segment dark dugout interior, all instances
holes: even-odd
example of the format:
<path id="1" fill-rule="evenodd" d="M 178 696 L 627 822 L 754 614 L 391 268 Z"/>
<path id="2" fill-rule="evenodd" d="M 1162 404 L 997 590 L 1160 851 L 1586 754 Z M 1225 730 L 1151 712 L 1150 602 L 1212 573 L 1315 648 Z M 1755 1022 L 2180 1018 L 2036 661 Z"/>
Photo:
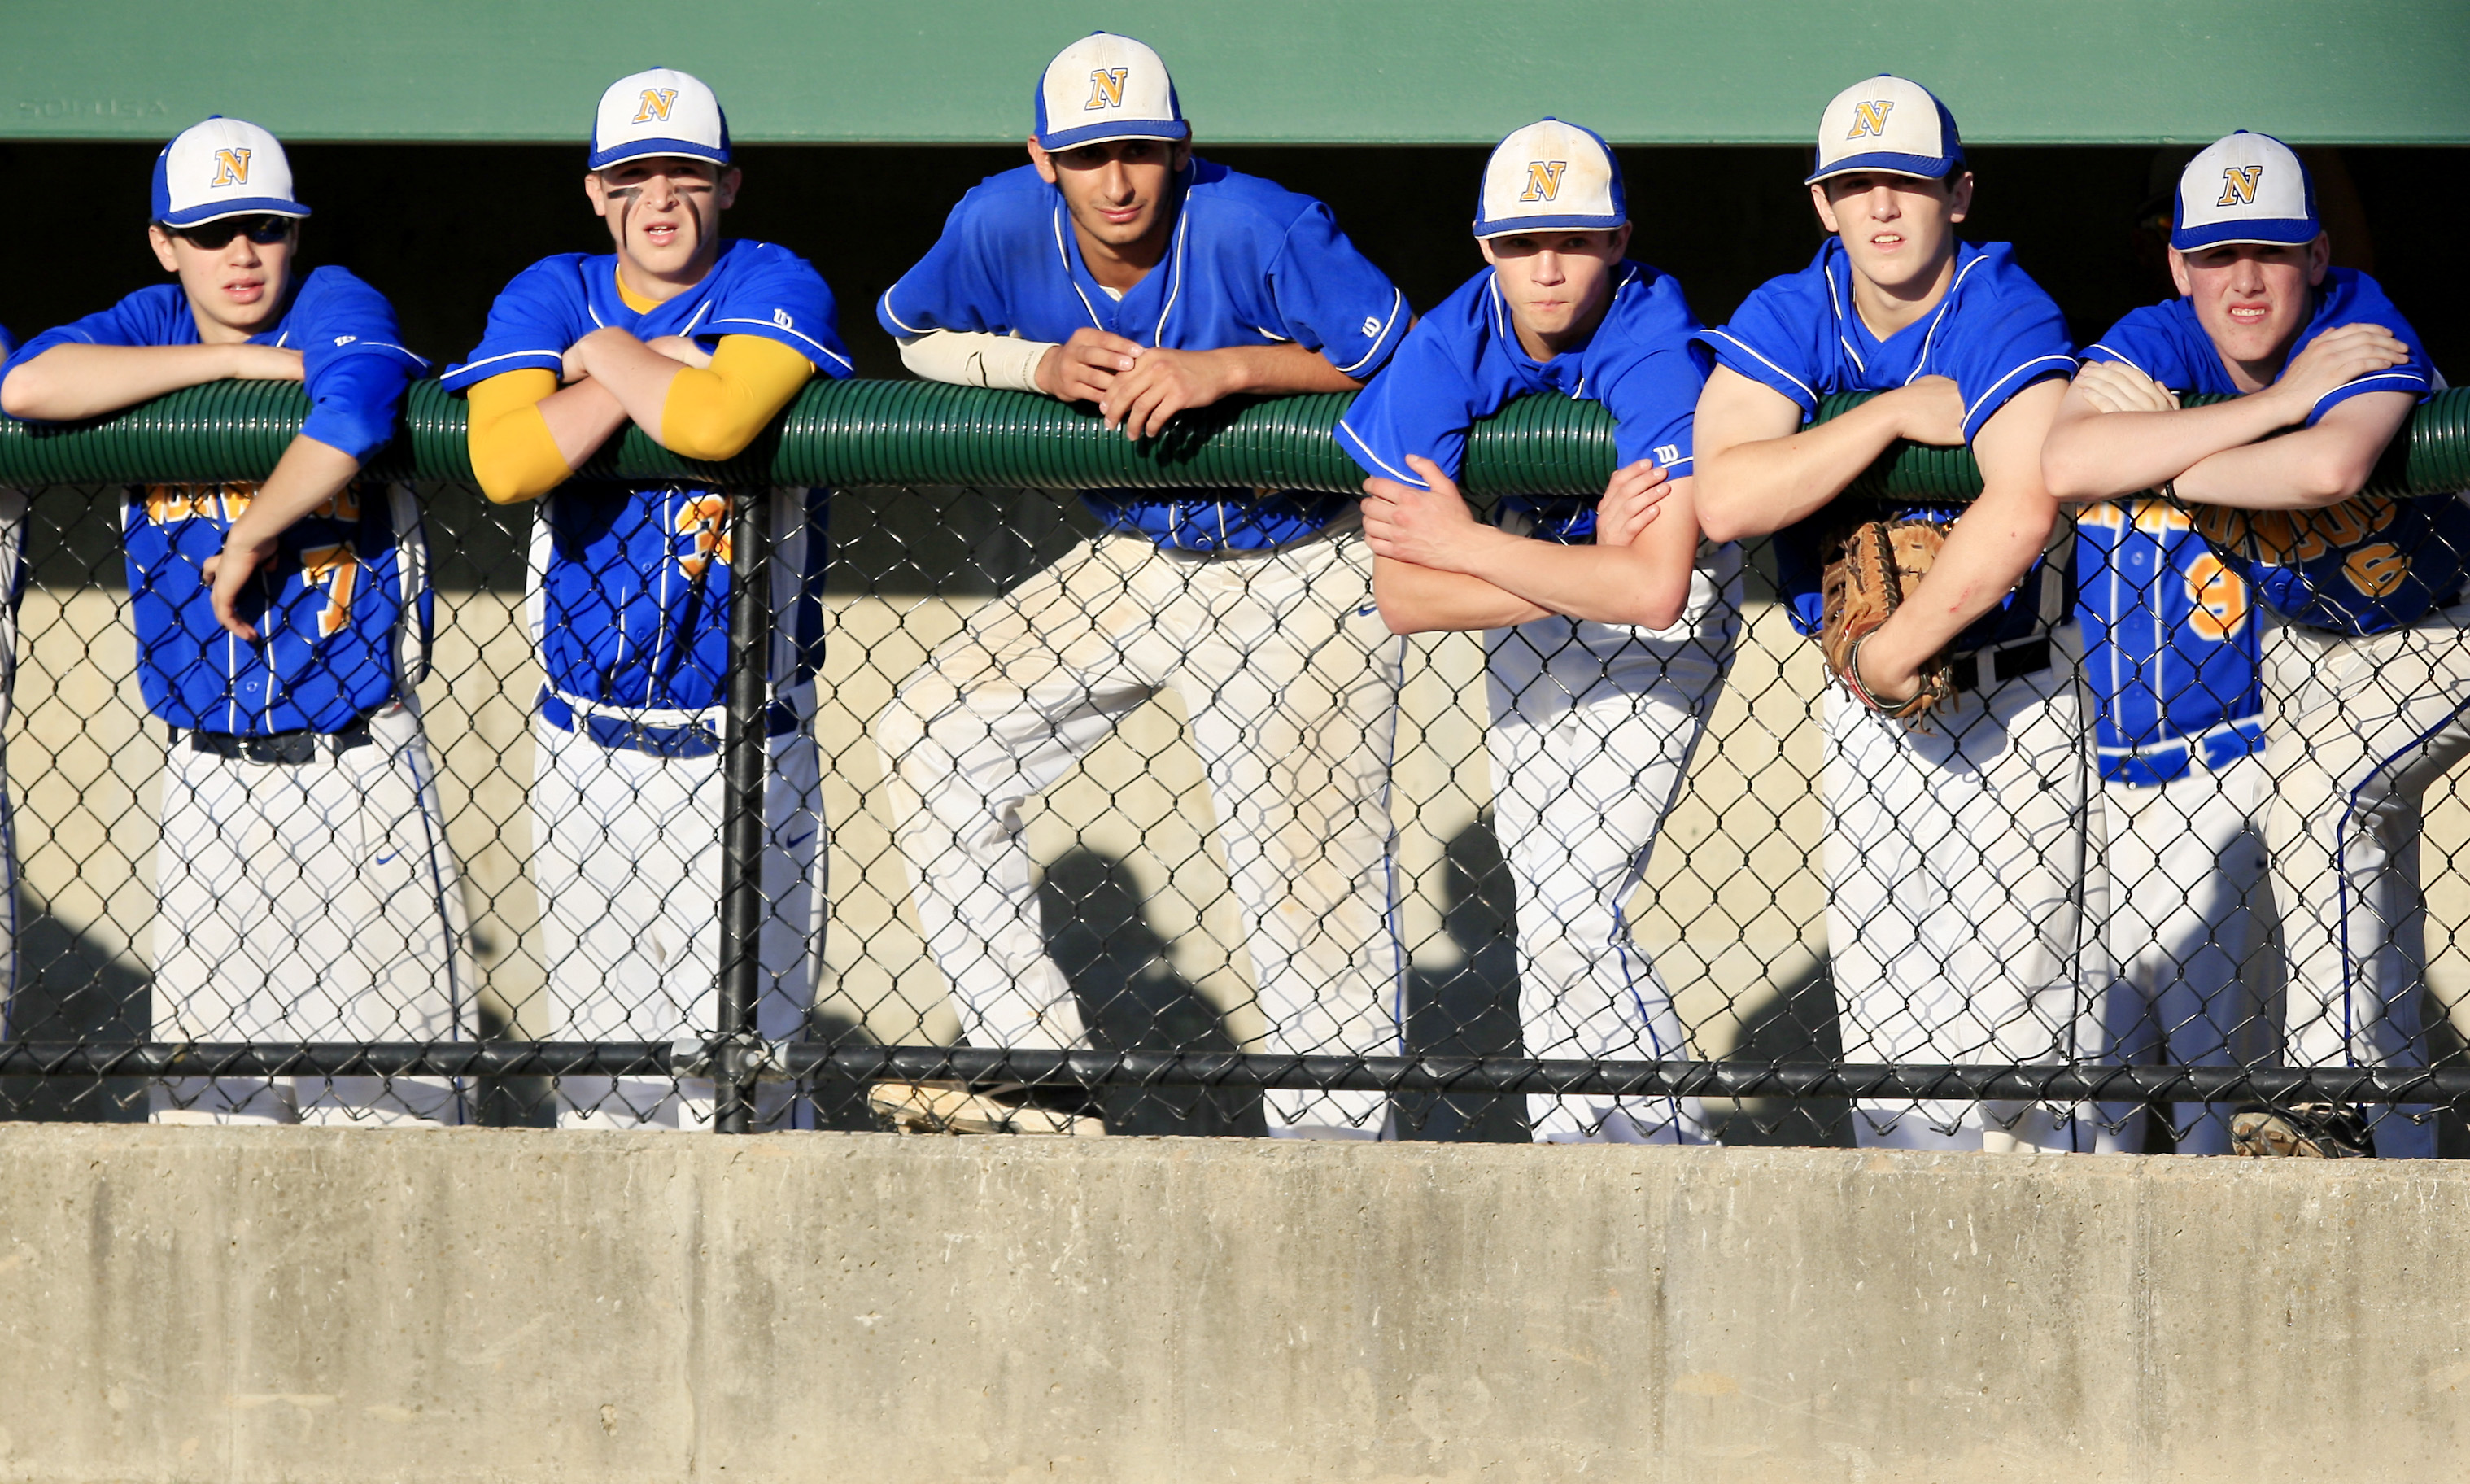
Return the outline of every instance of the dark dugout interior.
<path id="1" fill-rule="evenodd" d="M 521 267 L 551 252 L 609 250 L 581 189 L 579 146 L 306 145 L 290 150 L 300 195 L 315 213 L 303 233 L 304 263 L 347 265 L 393 298 L 409 345 L 441 367 L 475 345 L 492 296 Z M 745 188 L 726 230 L 784 244 L 814 261 L 840 300 L 842 333 L 865 377 L 902 376 L 895 346 L 874 323 L 874 300 L 932 243 L 950 205 L 976 180 L 1024 161 L 1017 147 L 785 146 L 741 146 Z M 1970 151 L 1979 181 L 1967 239 L 2015 242 L 2022 264 L 2064 308 L 2078 341 L 2093 339 L 2124 311 L 2171 293 L 2160 236 L 2150 225 L 2190 148 L 1981 147 Z M 1696 146 L 1621 149 L 1635 233 L 1631 255 L 1679 276 L 1702 320 L 1717 324 L 1758 282 L 1804 266 L 1822 236 L 1801 182 L 1809 154 L 1800 148 Z M 0 284 L 0 321 L 19 339 L 164 278 L 145 243 L 152 145 L 13 143 L 0 152 L 24 202 L 41 202 L 36 228 L 19 227 L 18 270 Z M 1207 156 L 1328 201 L 1347 234 L 1425 310 L 1481 266 L 1467 230 L 1484 150 L 1459 147 L 1206 147 Z M 2470 304 L 2439 276 L 2458 265 L 2470 217 L 2458 182 L 2467 156 L 2459 150 L 2376 147 L 2307 151 L 2339 262 L 2376 272 L 2444 368 L 2470 363 Z"/>

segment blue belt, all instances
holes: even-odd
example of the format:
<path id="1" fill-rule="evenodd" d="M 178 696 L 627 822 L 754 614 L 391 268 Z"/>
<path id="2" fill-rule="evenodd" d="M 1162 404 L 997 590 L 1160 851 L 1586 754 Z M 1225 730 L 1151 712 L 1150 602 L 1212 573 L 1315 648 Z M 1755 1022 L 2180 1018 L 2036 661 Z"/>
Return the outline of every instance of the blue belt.
<path id="1" fill-rule="evenodd" d="M 643 724 L 623 716 L 594 712 L 581 715 L 581 728 L 576 727 L 578 716 L 571 702 L 545 687 L 538 702 L 540 718 L 560 730 L 579 733 L 604 747 L 677 758 L 710 756 L 722 750 L 722 737 L 712 727 L 698 723 L 670 726 Z M 776 700 L 766 707 L 766 736 L 776 738 L 795 733 L 802 725 L 794 707 Z"/>

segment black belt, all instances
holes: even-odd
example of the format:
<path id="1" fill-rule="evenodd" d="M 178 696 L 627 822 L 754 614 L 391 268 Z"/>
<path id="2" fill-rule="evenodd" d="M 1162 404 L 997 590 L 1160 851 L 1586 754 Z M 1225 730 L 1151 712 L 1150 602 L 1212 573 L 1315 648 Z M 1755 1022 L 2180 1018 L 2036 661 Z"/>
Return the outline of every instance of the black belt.
<path id="1" fill-rule="evenodd" d="M 2050 640 L 2043 638 L 2016 643 L 1988 653 L 1991 663 L 1992 684 L 1999 684 L 2022 676 L 2047 670 L 2054 663 Z M 1980 651 L 1954 656 L 1950 662 L 1952 687 L 1958 691 L 1979 690 L 1981 682 Z"/>
<path id="2" fill-rule="evenodd" d="M 268 764 L 301 765 L 314 761 L 322 748 L 330 757 L 375 742 L 367 717 L 361 717 L 335 733 L 323 733 L 307 729 L 253 735 L 196 730 L 187 733 L 187 744 L 195 753 L 222 758 Z"/>

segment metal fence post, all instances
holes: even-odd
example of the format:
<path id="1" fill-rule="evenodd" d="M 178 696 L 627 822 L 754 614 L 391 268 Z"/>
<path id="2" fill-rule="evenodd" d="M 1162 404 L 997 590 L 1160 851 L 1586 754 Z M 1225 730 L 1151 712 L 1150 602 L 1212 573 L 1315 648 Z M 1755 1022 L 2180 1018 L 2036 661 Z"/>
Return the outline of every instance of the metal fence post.
<path id="1" fill-rule="evenodd" d="M 753 1129 L 754 1062 L 742 1043 L 756 1033 L 757 1007 L 761 991 L 760 929 L 764 909 L 760 865 L 765 843 L 765 794 L 768 766 L 769 650 L 771 638 L 769 491 L 740 489 L 732 495 L 730 665 L 723 767 L 727 802 L 724 816 L 717 1032 L 712 1069 L 715 1085 L 715 1131 L 745 1134 Z"/>

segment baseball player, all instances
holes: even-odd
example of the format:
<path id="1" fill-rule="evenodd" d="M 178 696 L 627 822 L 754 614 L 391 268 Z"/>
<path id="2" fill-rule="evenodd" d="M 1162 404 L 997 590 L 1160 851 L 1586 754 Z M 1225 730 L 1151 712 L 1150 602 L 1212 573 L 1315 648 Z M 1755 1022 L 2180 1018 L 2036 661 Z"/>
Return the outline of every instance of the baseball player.
<path id="1" fill-rule="evenodd" d="M 1834 498 L 1896 440 L 1971 447 L 1986 485 L 1970 507 L 1920 507 L 1895 513 L 1946 530 L 1935 568 L 1853 655 L 1845 684 L 1824 700 L 1825 868 L 1831 970 L 1844 1012 L 1844 1055 L 1854 1061 L 2029 1062 L 2065 1060 L 2085 1050 L 2079 986 L 2087 801 L 2066 563 L 2042 560 L 2057 512 L 2039 478 L 2039 444 L 2074 363 L 2061 313 L 2003 245 L 1958 241 L 1974 191 L 1953 117 L 1919 83 L 1884 75 L 1838 93 L 1822 115 L 1810 197 L 1829 236 L 1807 267 L 1755 290 L 1727 324 L 1701 336 L 1717 359 L 1697 411 L 1694 503 L 1707 536 L 1729 541 L 1773 530 L 1783 591 L 1805 634 L 1821 624 L 1821 549 L 1847 518 Z M 2070 1110 L 1936 1100 L 1859 1105 L 1853 1132 L 1863 1146 L 2007 1149 L 2074 1148 L 2086 1138 Z M 1919 695 L 1923 668 L 1945 654 L 1951 703 L 1923 732 L 1899 725 L 1861 703 Z M 1858 389 L 1880 394 L 1846 415 L 1812 424 L 1821 397 Z"/>
<path id="2" fill-rule="evenodd" d="M 1166 688 L 1181 694 L 1211 785 L 1271 1050 L 1329 1054 L 1393 1053 L 1403 967 L 1392 920 L 1388 763 L 1404 649 L 1377 615 L 1368 551 L 1352 499 L 1274 491 L 1117 490 L 1084 492 L 1103 532 L 984 609 L 904 683 L 880 721 L 899 843 L 926 935 L 974 1045 L 1068 1047 L 1085 1044 L 1081 1013 L 1043 942 L 1019 811 L 1141 704 Z M 1037 86 L 1030 165 L 986 179 L 956 206 L 936 246 L 882 297 L 877 317 L 920 375 L 1093 404 L 1108 428 L 1150 437 L 1177 412 L 1239 393 L 1352 389 L 1391 356 L 1410 320 L 1402 294 L 1347 242 L 1323 204 L 1198 158 L 1164 62 L 1141 42 L 1100 32 L 1058 54 Z M 1022 1108 L 966 1090 L 884 1086 L 877 1106 L 907 1126 L 1089 1130 L 1082 1115 Z M 1378 1093 L 1272 1091 L 1265 1101 L 1272 1133 L 1369 1138 L 1386 1126 Z"/>
<path id="3" fill-rule="evenodd" d="M 0 381 L 0 408 L 20 419 L 73 420 L 104 414 L 190 385 L 228 379 L 302 382 L 313 410 L 263 483 L 129 487 L 123 506 L 140 686 L 150 711 L 172 729 L 160 809 L 153 987 L 154 1037 L 168 1041 L 451 1041 L 470 1035 L 473 984 L 460 894 L 413 687 L 425 671 L 431 599 L 421 521 L 408 490 L 360 481 L 365 459 L 391 437 L 408 384 L 426 363 L 400 345 L 394 314 L 383 295 L 337 266 L 296 273 L 301 206 L 282 145 L 257 126 L 217 116 L 179 133 L 154 162 L 150 243 L 177 284 L 152 287 L 26 343 Z M 463 1090 L 438 1078 L 306 1078 L 175 1079 L 150 1094 L 157 1122 L 461 1122 Z"/>
<path id="4" fill-rule="evenodd" d="M 472 460 L 484 493 L 499 502 L 535 500 L 527 613 L 547 682 L 536 711 L 532 814 L 555 1036 L 674 1040 L 715 1029 L 725 784 L 721 771 L 732 577 L 728 496 L 694 484 L 573 482 L 573 471 L 631 420 L 667 449 L 717 460 L 738 453 L 814 374 L 851 375 L 830 292 L 811 266 L 780 246 L 721 237 L 720 219 L 741 188 L 720 103 L 708 85 L 684 72 L 653 68 L 612 83 L 597 106 L 583 187 L 616 251 L 551 255 L 517 275 L 493 305 L 482 344 L 444 377 L 447 388 L 469 395 Z M 802 1032 L 821 960 L 826 848 L 813 716 L 825 542 L 822 492 L 775 491 L 771 683 L 758 1033 L 779 1040 Z M 559 1091 L 561 1126 L 687 1128 L 711 1124 L 710 1079 L 564 1078 Z M 771 1122 L 804 1114 L 770 1103 L 757 1112 Z"/>
<path id="5" fill-rule="evenodd" d="M 0 730 L 5 730 L 12 704 L 18 631 L 18 613 L 27 572 L 23 537 L 28 504 L 23 492 L 0 487 Z M 17 1024 L 6 1011 L 18 980 L 15 886 L 16 872 L 12 809 L 7 790 L 5 761 L 0 761 L 0 1033 L 23 1038 L 39 1028 Z M 15 343 L 5 327 L 0 327 L 0 366 L 6 365 Z"/>
<path id="6" fill-rule="evenodd" d="M 2304 165 L 2277 139 L 2239 131 L 2199 152 L 2179 176 L 2169 258 L 2181 297 L 2131 313 L 2089 348 L 2043 453 L 2052 488 L 2067 499 L 2102 499 L 2155 488 L 2188 511 L 2221 563 L 2246 579 L 2276 622 L 2263 648 L 2269 770 L 2275 791 L 2266 828 L 2289 972 L 2284 1032 L 2287 1053 L 2303 1066 L 2424 1065 L 2419 1006 L 2426 960 L 2416 846 L 2424 791 L 2470 751 L 2470 608 L 2461 598 L 2470 513 L 2453 494 L 2404 499 L 2357 494 L 2415 405 L 2441 384 L 2415 334 L 2368 275 L 2334 267 Z M 2239 1112 L 2232 1136 L 2246 1152 L 2365 1153 L 2371 1140 L 2356 1110 L 2323 1106 Z M 2375 1126 L 2371 1147 L 2386 1157 L 2433 1155 L 2433 1120 L 2395 1116 Z M 2180 410 L 2179 393 L 2227 394 L 2231 401 Z"/>
<path id="7" fill-rule="evenodd" d="M 2262 821 L 2272 789 L 2261 756 L 2265 741 L 2258 676 L 2260 622 L 2249 585 L 2217 557 L 2181 509 L 2145 498 L 2089 505 L 2077 518 L 2078 618 L 2086 643 L 2084 672 L 2094 711 L 2109 900 L 2103 934 L 2114 978 L 2105 1012 L 2109 1060 L 2197 1066 L 2252 1060 L 2264 1006 L 2253 969 L 2271 913 Z M 2230 1147 L 2227 1108 L 2189 1101 L 2172 1110 L 2178 1153 L 2227 1153 Z M 2106 1104 L 2096 1141 L 2135 1152 L 2143 1147 L 2142 1110 Z"/>
<path id="8" fill-rule="evenodd" d="M 1494 150 L 1483 174 L 1474 232 L 1489 265 L 1413 328 L 1392 360 L 1339 423 L 1339 441 L 1369 474 L 1364 513 L 1382 612 L 1393 631 L 1485 630 L 1495 824 L 1517 884 L 1522 1015 L 1527 1054 L 1541 1057 L 1678 1060 L 1689 1054 L 1667 989 L 1629 935 L 1626 913 L 1728 666 L 1738 627 L 1739 547 L 1701 543 L 1690 509 L 1691 423 L 1709 361 L 1678 280 L 1623 256 L 1631 236 L 1619 163 L 1599 135 L 1550 118 L 1512 132 Z M 1592 398 L 1614 412 L 1620 467 L 1598 500 L 1511 498 L 1494 505 L 1494 527 L 1477 523 L 1455 486 L 1470 423 L 1525 393 Z M 1530 1125 L 1538 1142 L 1707 1142 L 1698 1101 L 1529 1096 Z"/>

